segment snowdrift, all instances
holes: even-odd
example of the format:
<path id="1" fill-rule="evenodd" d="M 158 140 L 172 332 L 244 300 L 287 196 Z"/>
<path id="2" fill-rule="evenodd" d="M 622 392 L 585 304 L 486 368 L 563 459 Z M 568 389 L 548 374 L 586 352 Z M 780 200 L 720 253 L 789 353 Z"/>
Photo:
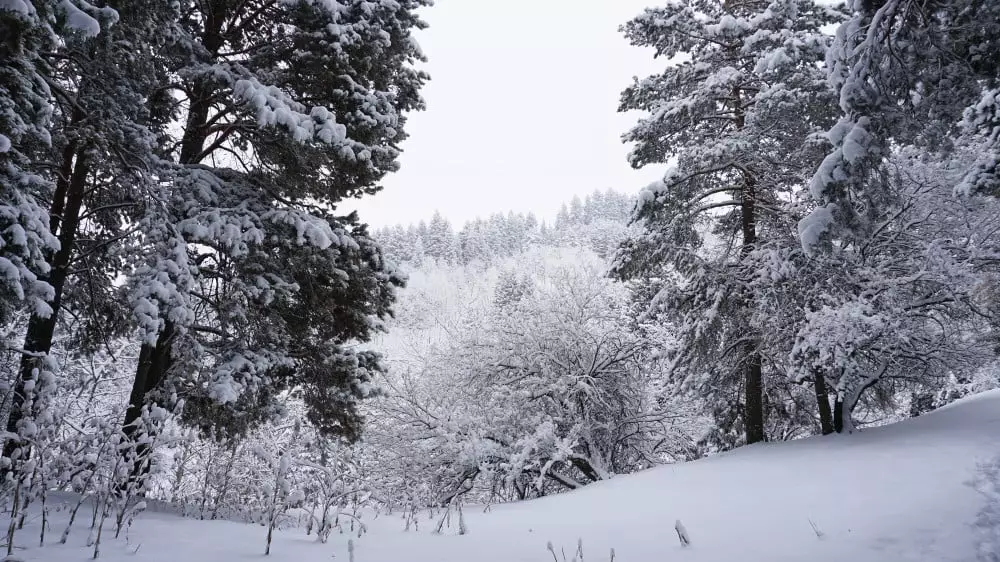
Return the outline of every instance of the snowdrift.
<path id="1" fill-rule="evenodd" d="M 983 538 L 988 535 L 990 500 L 972 484 L 992 475 L 985 467 L 1000 456 L 1000 390 L 976 396 L 923 417 L 859 433 L 753 446 L 701 461 L 667 466 L 597 484 L 576 492 L 515 504 L 464 507 L 467 535 L 458 535 L 457 519 L 439 535 L 433 533 L 436 521 L 422 515 L 418 531 L 405 531 L 400 514 L 368 517 L 366 535 L 333 534 L 328 544 L 319 544 L 301 530 L 291 529 L 278 533 L 270 558 L 277 562 L 349 561 L 348 540 L 352 540 L 355 562 L 545 562 L 553 558 L 546 545 L 551 542 L 559 560 L 572 560 L 581 541 L 585 561 L 608 561 L 613 547 L 615 562 L 745 562 L 808 561 L 812 562 L 973 561 L 992 548 Z M 134 524 L 127 539 L 105 540 L 100 559 L 115 562 L 222 562 L 263 559 L 265 528 L 251 525 L 183 519 L 167 514 L 145 513 Z M 77 525 L 68 544 L 38 548 L 36 520 L 19 533 L 15 555 L 29 562 L 76 562 L 89 558 L 86 523 Z M 690 546 L 681 548 L 674 527 L 680 519 L 690 538 Z M 57 515 L 50 536 L 58 537 L 62 524 Z"/>

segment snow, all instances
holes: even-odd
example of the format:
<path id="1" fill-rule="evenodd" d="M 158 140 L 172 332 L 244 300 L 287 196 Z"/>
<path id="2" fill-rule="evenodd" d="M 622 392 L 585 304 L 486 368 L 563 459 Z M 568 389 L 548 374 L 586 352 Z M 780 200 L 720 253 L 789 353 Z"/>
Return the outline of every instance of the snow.
<path id="1" fill-rule="evenodd" d="M 24 0 L 0 0 L 0 11 L 8 11 L 18 13 L 24 15 L 34 14 L 34 9 L 32 5 Z M 4 152 L 1 149 L 0 152 Z"/>
<path id="2" fill-rule="evenodd" d="M 837 204 L 832 203 L 818 207 L 798 222 L 798 231 L 800 238 L 802 248 L 806 254 L 811 254 L 812 250 L 819 241 L 822 235 L 834 221 L 833 211 Z"/>
<path id="3" fill-rule="evenodd" d="M 982 465 L 973 483 L 977 491 L 986 498 L 986 505 L 980 512 L 976 524 L 978 533 L 977 540 L 979 559 L 985 562 L 994 562 L 1000 559 L 1000 457 Z"/>
<path id="4" fill-rule="evenodd" d="M 334 114 L 324 107 L 313 107 L 307 112 L 306 106 L 293 100 L 289 95 L 274 86 L 265 86 L 255 78 L 237 80 L 232 91 L 236 97 L 256 110 L 256 119 L 260 127 L 279 126 L 284 127 L 296 142 L 306 142 L 316 137 L 328 144 L 340 144 L 347 140 L 347 126 L 337 122 Z"/>
<path id="5" fill-rule="evenodd" d="M 67 25 L 71 28 L 76 30 L 87 36 L 93 37 L 100 33 L 100 25 L 97 20 L 76 6 L 69 0 L 62 0 L 61 7 L 65 11 L 67 18 Z"/>
<path id="6" fill-rule="evenodd" d="M 0 153 L 10 152 L 9 151 L 11 147 L 11 142 L 9 138 L 1 134 L 0 135 Z"/>
<path id="7" fill-rule="evenodd" d="M 907 561 L 950 562 L 995 559 L 995 523 L 1000 517 L 996 462 L 1000 455 L 1000 391 L 993 391 L 925 416 L 847 436 L 827 436 L 791 442 L 756 445 L 695 462 L 667 466 L 591 485 L 579 491 L 521 503 L 490 506 L 464 506 L 463 518 L 468 534 L 459 535 L 458 516 L 439 535 L 432 532 L 441 513 L 432 521 L 423 513 L 419 531 L 405 531 L 401 514 L 362 517 L 368 533 L 334 531 L 326 545 L 298 529 L 278 531 L 269 557 L 276 562 L 348 560 L 350 543 L 356 562 L 544 562 L 553 558 L 546 545 L 571 557 L 581 544 L 586 560 L 606 561 L 614 548 L 615 560 L 631 562 L 825 561 L 880 562 Z M 187 519 L 147 510 L 118 541 L 106 528 L 100 560 L 158 562 L 262 559 L 267 528 L 257 525 Z M 85 522 L 74 529 L 68 544 L 37 548 L 39 522 L 36 517 L 18 534 L 16 554 L 27 562 L 76 562 L 88 557 Z M 65 523 L 65 510 L 51 515 L 55 519 L 49 536 L 57 536 Z M 685 549 L 678 541 L 678 529 L 691 540 Z"/>
<path id="8" fill-rule="evenodd" d="M 841 148 L 845 161 L 853 164 L 858 162 L 867 156 L 873 139 L 873 137 L 868 131 L 871 125 L 868 118 L 862 117 L 843 139 L 843 144 Z"/>

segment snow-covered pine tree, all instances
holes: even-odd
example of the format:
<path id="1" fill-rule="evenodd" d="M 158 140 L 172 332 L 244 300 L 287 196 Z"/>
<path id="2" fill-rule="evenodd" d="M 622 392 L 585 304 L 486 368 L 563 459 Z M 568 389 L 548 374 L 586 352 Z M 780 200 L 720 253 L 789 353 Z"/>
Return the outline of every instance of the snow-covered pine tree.
<path id="1" fill-rule="evenodd" d="M 39 176 L 35 162 L 47 149 L 50 137 L 48 130 L 51 113 L 50 94 L 44 77 L 45 69 L 39 53 L 53 47 L 57 38 L 50 25 L 57 2 L 26 2 L 22 1 L 0 1 L 0 85 L 0 222 L 0 261 L 3 271 L 0 281 L 0 321 L 7 323 L 14 311 L 26 303 L 31 309 L 44 313 L 49 309 L 46 301 L 52 296 L 48 286 L 37 278 L 48 270 L 44 254 L 57 247 L 58 243 L 49 231 L 44 203 L 51 191 L 51 185 Z"/>
<path id="2" fill-rule="evenodd" d="M 459 264 L 464 265 L 469 263 L 470 247 L 470 223 L 466 223 L 456 234 L 456 250 L 457 260 Z"/>
<path id="3" fill-rule="evenodd" d="M 436 210 L 428 226 L 428 235 L 424 247 L 427 255 L 441 261 L 446 264 L 455 262 L 456 256 L 456 238 L 450 222 L 442 216 L 440 212 Z"/>
<path id="4" fill-rule="evenodd" d="M 164 52 L 164 65 L 176 79 L 162 85 L 172 103 L 159 118 L 181 123 L 160 173 L 165 180 L 138 224 L 145 235 L 140 251 L 145 260 L 130 276 L 131 299 L 145 339 L 124 423 L 131 433 L 146 401 L 192 400 L 188 420 L 210 425 L 223 420 L 235 432 L 270 414 L 275 390 L 306 385 L 315 419 L 322 427 L 348 437 L 357 436 L 356 400 L 372 391 L 366 380 L 378 365 L 373 354 L 352 351 L 347 343 L 368 338 L 388 312 L 393 286 L 400 283 L 382 260 L 380 251 L 355 216 L 334 213 L 340 200 L 377 191 L 379 179 L 396 168 L 406 111 L 423 107 L 418 91 L 427 76 L 411 67 L 423 57 L 410 33 L 423 25 L 414 12 L 424 0 L 243 2 L 212 0 L 182 3 L 177 42 Z"/>
<path id="5" fill-rule="evenodd" d="M 668 281 L 650 303 L 650 312 L 669 311 L 684 341 L 674 361 L 680 375 L 690 377 L 687 383 L 718 394 L 721 419 L 735 420 L 730 408 L 740 403 L 747 444 L 765 439 L 760 327 L 751 322 L 757 296 L 748 285 L 769 240 L 787 240 L 785 233 L 770 237 L 768 230 L 783 230 L 783 209 L 812 172 L 817 151 L 810 135 L 829 126 L 830 93 L 819 66 L 830 40 L 820 29 L 838 19 L 840 13 L 807 0 L 720 1 L 671 1 L 666 7 L 649 9 L 622 28 L 634 45 L 653 47 L 658 57 L 673 59 L 662 73 L 638 81 L 622 95 L 621 109 L 649 113 L 623 139 L 637 144 L 629 158 L 634 167 L 677 161 L 662 180 L 642 192 L 635 217 L 645 229 L 622 246 L 613 274 L 623 279 L 654 278 Z"/>
<path id="6" fill-rule="evenodd" d="M 51 140 L 49 129 L 52 110 L 49 89 L 45 79 L 46 69 L 40 55 L 57 44 L 58 36 L 50 25 L 56 10 L 55 2 L 14 2 L 0 2 L 0 113 L 0 269 L 0 323 L 8 324 L 16 313 L 26 308 L 33 314 L 47 316 L 53 313 L 48 301 L 52 298 L 51 286 L 42 279 L 49 270 L 47 255 L 58 247 L 58 242 L 49 230 L 45 202 L 51 193 L 52 185 L 40 176 L 38 161 L 44 157 Z M 11 459 L 32 428 L 15 424 L 13 433 L 24 430 L 19 439 L 4 438 L 3 475 L 12 468 Z M 15 383 L 15 389 L 8 389 L 12 399 L 10 411 L 17 417 L 23 410 L 33 410 L 32 399 L 26 399 L 24 385 Z M 4 348 L 18 349 L 19 342 L 3 341 Z"/>
<path id="7" fill-rule="evenodd" d="M 478 218 L 462 227 L 461 232 L 463 236 L 462 258 L 464 263 L 470 263 L 477 261 L 484 263 L 488 263 L 495 257 L 493 253 L 493 247 L 489 238 L 488 229 L 488 224 L 483 220 Z"/>
<path id="8" fill-rule="evenodd" d="M 582 223 L 585 219 L 585 213 L 582 199 L 578 195 L 574 195 L 570 202 L 569 209 L 569 218 L 572 223 Z"/>
<path id="9" fill-rule="evenodd" d="M 513 254 L 519 253 L 524 250 L 527 233 L 524 216 L 510 211 L 504 218 L 501 245 L 506 247 L 506 252 Z"/>
<path id="10" fill-rule="evenodd" d="M 161 2 L 111 2 L 93 15 L 102 22 L 102 32 L 95 36 L 78 33 L 67 35 L 59 46 L 42 54 L 53 110 L 49 150 L 38 154 L 39 173 L 55 186 L 48 203 L 49 232 L 58 239 L 59 248 L 46 254 L 49 270 L 41 277 L 53 289 L 48 311 L 32 313 L 28 319 L 19 376 L 11 398 L 13 407 L 7 422 L 7 432 L 15 433 L 26 412 L 20 407 L 26 398 L 25 385 L 37 378 L 45 366 L 63 310 L 69 310 L 72 320 L 65 323 L 72 335 L 68 343 L 83 354 L 130 330 L 129 313 L 114 282 L 128 258 L 121 248 L 128 238 L 137 235 L 131 223 L 145 191 L 155 183 L 155 132 L 146 127 L 146 100 L 157 77 L 151 70 L 158 46 L 164 42 L 172 11 Z M 8 442 L 4 452 L 9 457 L 15 442 Z"/>
<path id="11" fill-rule="evenodd" d="M 563 203 L 558 211 L 555 223 L 555 228 L 559 230 L 569 225 L 571 221 L 569 209 L 565 203 Z"/>
<path id="12" fill-rule="evenodd" d="M 1000 84 L 1000 78 L 994 78 L 989 81 L 995 86 L 984 91 L 978 103 L 966 109 L 962 123 L 965 135 L 972 145 L 980 147 L 980 156 L 971 169 L 963 178 L 956 191 L 963 194 L 987 194 L 1000 198 Z"/>

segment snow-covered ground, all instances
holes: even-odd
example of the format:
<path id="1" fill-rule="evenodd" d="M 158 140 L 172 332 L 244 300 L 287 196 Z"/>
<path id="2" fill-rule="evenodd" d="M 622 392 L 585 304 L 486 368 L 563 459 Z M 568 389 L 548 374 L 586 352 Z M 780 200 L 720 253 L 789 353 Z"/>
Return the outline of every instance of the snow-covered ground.
<path id="1" fill-rule="evenodd" d="M 549 541 L 571 561 L 580 540 L 586 561 L 608 561 L 613 547 L 616 562 L 767 562 L 788 561 L 887 562 L 908 560 L 934 562 L 977 560 L 977 540 L 984 536 L 981 522 L 989 523 L 987 498 L 972 486 L 982 466 L 1000 456 L 1000 390 L 976 396 L 927 416 L 849 436 L 835 436 L 749 447 L 705 460 L 664 467 L 594 485 L 577 492 L 516 504 L 464 508 L 467 535 L 458 535 L 456 523 L 439 535 L 433 534 L 434 523 L 423 516 L 417 532 L 407 531 L 399 514 L 368 520 L 369 533 L 353 540 L 356 562 L 545 562 L 553 557 L 545 548 Z M 116 562 L 223 562 L 263 559 L 265 528 L 229 522 L 207 522 L 148 512 L 135 522 L 127 542 L 105 539 L 100 559 Z M 333 534 L 328 544 L 319 544 L 299 530 L 289 529 L 277 534 L 270 558 L 277 562 L 348 561 L 348 535 Z M 17 556 L 29 562 L 75 562 L 87 559 L 93 550 L 84 547 L 87 526 L 78 524 L 68 545 L 37 548 L 37 521 L 19 533 Z M 687 530 L 692 545 L 681 549 L 673 526 L 679 518 Z M 57 522 L 49 535 L 56 540 L 62 528 Z"/>

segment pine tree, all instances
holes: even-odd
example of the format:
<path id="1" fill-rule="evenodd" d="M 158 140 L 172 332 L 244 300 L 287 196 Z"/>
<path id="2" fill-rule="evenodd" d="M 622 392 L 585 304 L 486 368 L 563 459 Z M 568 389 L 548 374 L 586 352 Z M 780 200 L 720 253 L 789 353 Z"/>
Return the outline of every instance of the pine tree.
<path id="1" fill-rule="evenodd" d="M 605 219 L 608 213 L 608 209 L 605 200 L 605 194 L 598 190 L 596 190 L 585 198 L 584 212 L 584 220 L 586 224 L 591 224 L 599 220 Z"/>
<path id="2" fill-rule="evenodd" d="M 539 221 L 537 217 L 534 213 L 529 212 L 525 218 L 525 230 L 531 235 L 536 235 L 539 228 Z"/>
<path id="3" fill-rule="evenodd" d="M 49 97 L 32 102 L 51 111 L 44 146 L 37 146 L 26 164 L 37 168 L 33 181 L 17 182 L 30 193 L 32 184 L 52 185 L 54 190 L 45 192 L 47 233 L 59 242 L 45 251 L 38 281 L 46 283 L 50 291 L 46 307 L 30 307 L 19 375 L 13 389 L 6 431 L 15 434 L 41 412 L 37 399 L 46 392 L 41 383 L 54 380 L 49 358 L 57 323 L 64 307 L 74 311 L 71 345 L 83 353 L 128 329 L 127 314 L 113 285 L 115 275 L 122 270 L 122 258 L 115 245 L 128 235 L 129 208 L 135 205 L 136 195 L 149 180 L 153 143 L 151 132 L 140 124 L 150 80 L 148 69 L 152 48 L 141 47 L 160 30 L 155 19 L 165 11 L 159 3 L 132 2 L 122 7 L 113 2 L 101 9 L 87 6 L 93 16 L 69 4 L 62 5 L 68 27 L 61 42 L 37 53 L 35 81 Z M 20 443 L 11 439 L 4 445 L 4 456 L 11 459 Z"/>
<path id="4" fill-rule="evenodd" d="M 569 210 L 566 204 L 563 202 L 557 215 L 554 227 L 557 232 L 568 227 L 571 221 Z"/>
<path id="5" fill-rule="evenodd" d="M 921 298 L 907 305 L 889 304 L 894 298 L 906 301 L 905 288 L 914 288 L 904 272 L 910 267 L 927 272 L 918 276 L 925 295 L 943 291 L 962 293 L 966 288 L 951 275 L 971 267 L 964 247 L 949 258 L 951 272 L 938 270 L 938 264 L 901 264 L 895 250 L 886 250 L 899 242 L 897 228 L 910 217 L 912 230 L 932 220 L 913 219 L 913 209 L 938 196 L 942 180 L 950 181 L 958 193 L 992 193 L 1000 151 L 996 143 L 995 88 L 1000 78 L 996 60 L 1000 59 L 1000 6 L 993 2 L 903 2 L 883 0 L 851 2 L 851 17 L 841 24 L 828 55 L 829 80 L 839 95 L 840 120 L 826 134 L 833 146 L 812 178 L 809 189 L 815 207 L 798 225 L 803 250 L 815 256 L 811 266 L 824 281 L 834 274 L 841 279 L 838 288 L 851 287 L 856 294 L 839 294 L 824 288 L 801 329 L 796 350 L 799 357 L 811 358 L 818 381 L 829 380 L 835 391 L 834 417 L 838 431 L 851 428 L 850 412 L 869 387 L 880 385 L 883 377 L 917 380 L 923 368 L 906 364 L 897 355 L 911 344 L 890 337 L 879 353 L 860 351 L 867 333 L 883 322 L 898 323 L 897 336 L 919 328 L 920 322 L 912 322 L 908 314 L 932 315 L 940 325 L 951 325 L 966 313 L 958 306 L 935 306 L 933 311 L 923 310 L 928 301 Z M 927 164 L 942 159 L 961 162 L 966 151 L 978 154 L 963 176 L 925 170 Z M 907 241 L 905 255 L 916 256 L 932 250 L 913 248 L 945 243 L 918 235 Z M 928 357 L 936 357 L 937 342 L 923 333 L 910 334 L 911 342 L 920 341 Z M 852 318 L 837 335 L 827 329 L 836 311 Z M 896 283 L 898 291 L 868 293 L 860 285 Z M 854 360 L 839 365 L 831 346 L 853 350 Z M 938 201 L 934 218 L 956 203 Z M 800 339 L 817 338 L 812 351 L 805 351 Z M 925 183 L 918 188 L 912 184 L 918 176 Z M 868 360 L 863 368 L 854 362 Z M 955 343 L 955 352 L 966 346 Z"/>
<path id="6" fill-rule="evenodd" d="M 131 275 L 128 289 L 144 339 L 124 427 L 132 435 L 148 402 L 170 403 L 174 397 L 190 401 L 189 422 L 239 432 L 272 414 L 277 390 L 302 387 L 314 422 L 334 434 L 354 438 L 359 433 L 357 399 L 371 394 L 370 375 L 379 368 L 376 356 L 349 348 L 350 342 L 367 340 L 390 311 L 393 287 L 400 284 L 357 216 L 331 213 L 340 201 L 376 191 L 379 179 L 396 168 L 406 111 L 423 108 L 418 91 L 426 77 L 411 66 L 423 58 L 409 33 L 424 24 L 413 13 L 423 0 L 396 2 L 226 2 L 185 2 L 178 24 L 180 40 L 164 52 L 164 67 L 180 80 L 162 84 L 176 103 L 164 106 L 160 120 L 184 120 L 159 172 L 165 180 L 138 223 L 146 235 L 136 252 L 144 259 Z"/>
<path id="7" fill-rule="evenodd" d="M 436 210 L 429 224 L 425 249 L 428 255 L 446 263 L 454 263 L 456 256 L 456 243 L 455 236 L 450 223 Z"/>
<path id="8" fill-rule="evenodd" d="M 582 224 L 585 220 L 585 212 L 583 202 L 578 195 L 574 195 L 570 202 L 569 209 L 569 219 L 572 224 Z"/>
<path id="9" fill-rule="evenodd" d="M 646 230 L 624 244 L 614 274 L 623 279 L 649 277 L 671 280 L 652 300 L 652 310 L 669 310 L 685 341 L 675 365 L 690 376 L 710 372 L 716 382 L 688 382 L 722 390 L 720 416 L 732 420 L 726 410 L 740 401 L 747 444 L 764 440 L 763 372 L 760 330 L 752 321 L 758 297 L 749 285 L 756 269 L 755 263 L 768 241 L 768 231 L 783 229 L 782 209 L 811 170 L 816 147 L 810 135 L 826 128 L 830 95 L 819 67 L 829 41 L 819 29 L 837 19 L 837 13 L 804 0 L 778 0 L 771 2 L 672 2 L 665 8 L 650 9 L 623 27 L 632 44 L 656 48 L 656 55 L 670 59 L 686 54 L 691 60 L 669 64 L 664 72 L 637 82 L 623 94 L 621 109 L 649 112 L 624 138 L 637 144 L 629 158 L 634 167 L 677 160 L 663 181 L 643 191 L 635 214 Z M 742 399 L 736 399 L 734 390 L 742 387 Z"/>
<path id="10" fill-rule="evenodd" d="M 915 389 L 920 392 L 933 392 L 950 373 L 967 377 L 995 356 L 986 337 L 995 318 L 989 304 L 988 280 L 997 266 L 998 248 L 995 233 L 998 202 L 992 198 L 956 198 L 952 191 L 978 154 L 951 154 L 942 162 L 915 148 L 900 148 L 891 158 L 886 172 L 892 184 L 892 200 L 865 215 L 877 225 L 864 242 L 835 245 L 798 264 L 795 278 L 785 283 L 805 298 L 800 314 L 790 306 L 782 316 L 795 319 L 790 354 L 798 379 L 817 378 L 825 383 L 833 400 L 831 426 L 836 432 L 849 432 L 854 428 L 852 413 L 859 404 L 881 407 L 890 390 Z"/>
<path id="11" fill-rule="evenodd" d="M 52 110 L 50 92 L 45 77 L 47 70 L 40 53 L 54 48 L 59 36 L 50 24 L 57 12 L 56 2 L 22 2 L 0 5 L 0 115 L 0 230 L 2 237 L 0 256 L 3 272 L 0 278 L 0 321 L 7 323 L 16 309 L 26 303 L 31 310 L 44 314 L 49 312 L 50 287 L 37 277 L 48 270 L 45 254 L 57 248 L 59 244 L 49 230 L 45 204 L 53 188 L 39 173 L 34 164 L 47 150 L 50 140 L 49 127 Z"/>
<path id="12" fill-rule="evenodd" d="M 470 234 L 470 243 L 472 255 L 474 259 L 478 259 L 485 263 L 489 263 L 498 256 L 496 246 L 492 237 L 492 223 L 490 219 L 484 219 L 477 217 L 472 224 L 472 230 Z"/>

